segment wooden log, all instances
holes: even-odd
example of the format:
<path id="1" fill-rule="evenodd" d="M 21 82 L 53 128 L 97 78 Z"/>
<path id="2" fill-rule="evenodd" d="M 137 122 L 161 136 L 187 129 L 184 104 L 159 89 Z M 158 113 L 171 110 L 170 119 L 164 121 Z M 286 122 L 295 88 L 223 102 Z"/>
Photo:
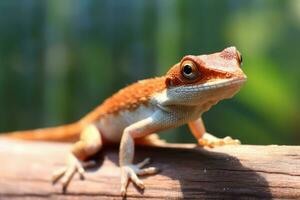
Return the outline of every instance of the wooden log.
<path id="1" fill-rule="evenodd" d="M 276 198 L 280 199 L 287 198 L 300 198 L 300 146 L 261 146 L 247 145 L 219 147 L 214 149 L 203 149 L 191 144 L 183 145 L 175 144 L 162 147 L 143 147 L 137 148 L 135 161 L 140 161 L 146 157 L 151 157 L 153 161 L 151 165 L 162 169 L 159 174 L 142 178 L 146 186 L 146 190 L 138 190 L 133 184 L 129 185 L 127 199 L 139 199 L 143 197 L 151 199 L 203 199 L 214 198 L 243 199 L 262 198 L 267 199 Z M 70 146 L 70 144 L 5 140 L 0 139 L 0 199 L 86 199 L 120 199 L 120 174 L 118 166 L 118 148 L 107 148 L 94 158 L 101 161 L 97 167 L 87 171 L 85 180 L 81 181 L 77 174 L 71 183 L 66 194 L 62 194 L 60 185 L 52 185 L 50 180 L 52 171 L 64 165 L 65 156 Z"/>

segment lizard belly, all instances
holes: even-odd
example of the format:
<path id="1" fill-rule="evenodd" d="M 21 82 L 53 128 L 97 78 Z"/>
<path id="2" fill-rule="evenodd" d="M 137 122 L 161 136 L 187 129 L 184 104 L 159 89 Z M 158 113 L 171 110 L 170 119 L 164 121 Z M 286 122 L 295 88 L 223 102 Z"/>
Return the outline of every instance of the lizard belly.
<path id="1" fill-rule="evenodd" d="M 134 123 L 141 120 L 146 118 L 152 115 L 155 109 L 155 107 L 151 104 L 146 106 L 145 105 L 141 105 L 136 109 L 132 111 L 128 110 L 121 111 L 116 114 L 108 114 L 98 120 L 97 125 L 101 132 L 101 135 L 107 140 L 111 142 L 119 142 L 121 139 L 123 132 L 124 129 Z"/>

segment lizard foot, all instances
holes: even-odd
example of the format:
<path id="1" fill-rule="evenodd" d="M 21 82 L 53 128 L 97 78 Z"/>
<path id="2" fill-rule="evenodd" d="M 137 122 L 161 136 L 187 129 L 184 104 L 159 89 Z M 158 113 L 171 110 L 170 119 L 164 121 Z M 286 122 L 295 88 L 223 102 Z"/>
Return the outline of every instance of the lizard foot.
<path id="1" fill-rule="evenodd" d="M 137 175 L 147 175 L 154 174 L 158 172 L 158 169 L 154 167 L 142 168 L 146 165 L 150 163 L 150 158 L 146 158 L 146 159 L 136 165 L 132 164 L 121 166 L 121 194 L 123 197 L 126 196 L 126 191 L 129 180 L 132 180 L 134 184 L 136 184 L 139 188 L 144 189 L 145 187 L 143 182 L 139 179 Z"/>
<path id="2" fill-rule="evenodd" d="M 83 180 L 84 178 L 84 172 L 85 172 L 84 168 L 94 166 L 96 163 L 94 161 L 82 162 L 77 159 L 73 154 L 69 154 L 71 155 L 68 155 L 67 164 L 67 166 L 59 169 L 53 172 L 52 177 L 52 183 L 54 184 L 61 179 L 62 189 L 65 194 L 66 191 L 68 186 L 76 172 L 80 175 L 80 179 Z"/>
<path id="3" fill-rule="evenodd" d="M 201 137 L 198 141 L 199 145 L 204 146 L 206 146 L 212 148 L 219 146 L 228 145 L 237 145 L 242 143 L 237 139 L 233 139 L 229 136 L 222 138 L 218 138 L 208 133 L 205 133 L 202 138 Z"/>

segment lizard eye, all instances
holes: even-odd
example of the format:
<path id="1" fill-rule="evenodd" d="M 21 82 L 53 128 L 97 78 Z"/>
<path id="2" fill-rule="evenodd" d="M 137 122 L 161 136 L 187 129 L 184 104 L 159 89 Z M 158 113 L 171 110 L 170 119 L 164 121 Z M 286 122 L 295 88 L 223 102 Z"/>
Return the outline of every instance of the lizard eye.
<path id="1" fill-rule="evenodd" d="M 184 62 L 183 62 L 181 70 L 182 75 L 186 78 L 190 80 L 193 80 L 197 78 L 199 74 L 198 68 L 197 67 L 195 63 L 191 61 L 186 61 Z"/>

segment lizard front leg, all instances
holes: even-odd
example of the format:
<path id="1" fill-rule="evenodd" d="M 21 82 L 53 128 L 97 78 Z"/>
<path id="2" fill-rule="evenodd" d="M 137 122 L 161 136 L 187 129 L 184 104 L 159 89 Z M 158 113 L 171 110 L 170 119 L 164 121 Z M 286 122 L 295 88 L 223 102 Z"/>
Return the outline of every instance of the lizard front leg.
<path id="1" fill-rule="evenodd" d="M 228 136 L 224 138 L 220 138 L 216 137 L 209 133 L 207 133 L 203 122 L 201 117 L 194 121 L 190 121 L 188 124 L 191 131 L 194 136 L 197 140 L 199 145 L 203 146 L 207 146 L 212 148 L 218 146 L 233 144 L 240 144 L 240 141 L 236 139 L 233 139 L 229 136 Z"/>
<path id="2" fill-rule="evenodd" d="M 134 154 L 134 139 L 142 137 L 152 133 L 156 131 L 159 127 L 157 122 L 154 117 L 150 117 L 145 119 L 131 125 L 124 129 L 123 134 L 120 145 L 119 162 L 121 170 L 121 195 L 124 196 L 126 195 L 126 191 L 129 180 L 132 180 L 136 185 L 142 189 L 144 189 L 144 185 L 142 181 L 137 176 L 140 175 L 154 174 L 159 170 L 154 167 L 150 167 L 142 169 L 142 167 L 149 163 L 150 159 L 148 158 L 141 162 L 137 164 L 133 164 Z"/>
<path id="3" fill-rule="evenodd" d="M 80 136 L 80 140 L 73 145 L 71 151 L 67 157 L 67 162 L 66 167 L 56 170 L 53 174 L 52 179 L 53 183 L 54 183 L 61 179 L 62 188 L 65 193 L 67 188 L 75 173 L 78 172 L 81 178 L 83 179 L 84 172 L 84 168 L 92 164 L 92 162 L 84 162 L 87 158 L 95 154 L 100 150 L 102 146 L 102 142 L 100 133 L 98 129 L 95 125 L 91 124 L 91 125 L 86 126 Z"/>

